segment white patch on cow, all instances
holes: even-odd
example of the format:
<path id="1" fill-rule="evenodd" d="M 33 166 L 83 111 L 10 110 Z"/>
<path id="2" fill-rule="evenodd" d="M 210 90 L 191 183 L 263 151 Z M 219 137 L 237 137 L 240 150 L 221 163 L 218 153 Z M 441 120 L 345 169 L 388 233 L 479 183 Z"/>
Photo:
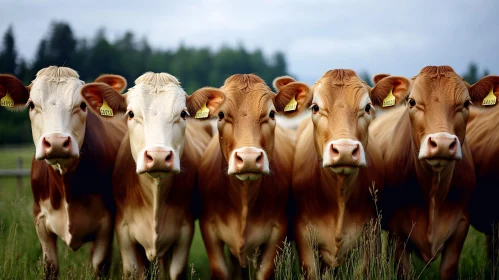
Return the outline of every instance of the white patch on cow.
<path id="1" fill-rule="evenodd" d="M 418 159 L 425 159 L 433 156 L 430 145 L 429 144 L 429 138 L 431 137 L 435 139 L 440 139 L 438 138 L 447 139 L 452 139 L 456 141 L 455 149 L 456 148 L 455 154 L 452 159 L 457 160 L 461 159 L 462 158 L 462 154 L 461 145 L 459 139 L 455 135 L 445 132 L 438 132 L 440 133 L 430 134 L 425 136 L 422 141 L 418 157 L 420 158 Z"/>
<path id="2" fill-rule="evenodd" d="M 228 169 L 228 175 L 235 175 L 238 179 L 243 181 L 248 180 L 255 180 L 259 178 L 261 174 L 269 174 L 269 161 L 266 152 L 262 149 L 254 147 L 241 147 L 243 148 L 236 149 L 232 151 L 229 158 Z M 236 153 L 239 152 L 261 154 L 263 158 L 263 166 L 257 163 L 250 162 L 244 166 L 248 166 L 250 170 L 255 170 L 259 169 L 259 172 L 243 172 L 246 170 L 240 170 L 236 162 Z"/>
<path id="3" fill-rule="evenodd" d="M 35 158 L 39 160 L 47 158 L 47 154 L 44 153 L 43 144 L 44 137 L 49 137 L 54 134 L 70 137 L 70 143 L 68 157 L 73 158 L 79 158 L 79 150 L 82 146 L 85 133 L 86 116 L 87 112 L 80 109 L 80 105 L 83 101 L 80 94 L 80 90 L 84 83 L 75 71 L 69 68 L 63 67 L 50 66 L 39 71 L 31 85 L 30 96 L 29 102 L 33 102 L 35 108 L 30 113 L 33 140 L 36 148 Z M 53 159 L 49 164 L 53 165 L 59 163 L 64 168 L 56 168 L 62 170 L 72 161 L 58 161 Z"/>
<path id="4" fill-rule="evenodd" d="M 358 147 L 359 151 L 358 150 L 359 155 L 357 159 L 350 160 L 350 161 L 358 167 L 366 167 L 366 160 L 365 151 L 363 147 L 362 143 L 356 140 L 346 139 L 339 139 L 337 140 L 331 141 L 326 144 L 323 154 L 323 167 L 328 167 L 334 164 L 335 162 L 330 151 L 332 150 L 332 146 L 335 145 L 351 147 Z M 343 167 L 337 167 L 341 168 L 346 169 Z M 354 167 L 354 165 L 351 166 Z M 347 171 L 349 170 L 344 170 Z"/>
<path id="5" fill-rule="evenodd" d="M 145 151 L 159 147 L 173 151 L 174 161 L 173 172 L 180 172 L 180 158 L 182 157 L 183 151 L 186 121 L 180 117 L 182 111 L 186 109 L 186 93 L 181 87 L 179 82 L 174 76 L 164 73 L 156 73 L 148 72 L 139 77 L 135 82 L 135 86 L 129 90 L 127 94 L 128 110 L 134 112 L 134 118 L 129 120 L 128 123 L 130 138 L 131 151 L 137 165 L 137 173 L 147 170 L 145 166 Z"/>
<path id="6" fill-rule="evenodd" d="M 287 117 L 279 115 L 276 115 L 276 122 L 279 126 L 290 129 L 295 130 L 296 130 L 302 121 L 306 118 L 310 116 L 310 110 L 308 109 L 304 110 L 299 114 L 293 117 Z"/>

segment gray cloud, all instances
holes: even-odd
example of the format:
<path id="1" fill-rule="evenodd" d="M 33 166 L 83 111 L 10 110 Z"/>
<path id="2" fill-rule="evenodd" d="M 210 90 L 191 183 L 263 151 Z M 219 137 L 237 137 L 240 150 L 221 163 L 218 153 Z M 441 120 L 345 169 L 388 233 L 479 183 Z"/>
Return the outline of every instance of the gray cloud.
<path id="1" fill-rule="evenodd" d="M 251 49 L 262 47 L 267 55 L 279 49 L 287 55 L 291 72 L 308 83 L 313 83 L 327 70 L 335 68 L 350 68 L 356 70 L 367 70 L 370 74 L 385 72 L 412 77 L 425 65 L 449 64 L 461 74 L 472 60 L 489 69 L 492 73 L 499 74 L 499 57 L 496 53 L 499 48 L 499 39 L 497 35 L 499 1 L 493 0 L 395 1 L 344 0 L 322 1 L 318 0 L 306 1 L 286 0 L 268 1 L 262 0 L 246 1 L 216 0 L 123 2 L 115 0 L 108 1 L 0 0 L 3 8 L 0 12 L 0 32 L 13 23 L 19 50 L 24 57 L 32 58 L 39 42 L 52 20 L 64 20 L 70 23 L 78 37 L 92 37 L 98 28 L 104 27 L 112 38 L 131 30 L 141 36 L 145 36 L 153 46 L 161 48 L 176 48 L 181 41 L 188 45 L 218 48 L 223 44 L 236 45 L 240 42 Z"/>

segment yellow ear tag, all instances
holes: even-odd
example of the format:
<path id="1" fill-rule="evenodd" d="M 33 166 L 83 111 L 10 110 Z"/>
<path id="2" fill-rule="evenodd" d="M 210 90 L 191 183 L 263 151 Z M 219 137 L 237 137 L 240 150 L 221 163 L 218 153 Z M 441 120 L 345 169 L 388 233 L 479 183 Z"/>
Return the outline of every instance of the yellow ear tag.
<path id="1" fill-rule="evenodd" d="M 487 96 L 483 99 L 483 101 L 482 105 L 487 106 L 491 106 L 496 104 L 497 97 L 494 95 L 493 90 L 492 88 L 491 90 Z"/>
<path id="2" fill-rule="evenodd" d="M 395 97 L 392 92 L 393 90 L 392 88 L 389 93 L 385 99 L 384 98 L 382 107 L 387 107 L 394 106 L 395 104 Z"/>
<path id="3" fill-rule="evenodd" d="M 287 105 L 285 106 L 284 111 L 285 112 L 289 111 L 293 111 L 296 110 L 297 106 L 297 102 L 294 96 L 293 97 Z"/>
<path id="4" fill-rule="evenodd" d="M 14 108 L 14 102 L 12 98 L 8 92 L 1 100 L 0 98 L 0 105 L 4 107 Z"/>
<path id="5" fill-rule="evenodd" d="M 196 112 L 195 117 L 196 118 L 198 119 L 207 118 L 209 114 L 209 109 L 206 105 L 206 101 L 201 108 Z"/>
<path id="6" fill-rule="evenodd" d="M 100 112 L 102 116 L 107 116 L 111 117 L 113 116 L 113 112 L 111 108 L 109 106 L 105 100 L 104 101 L 100 109 Z"/>

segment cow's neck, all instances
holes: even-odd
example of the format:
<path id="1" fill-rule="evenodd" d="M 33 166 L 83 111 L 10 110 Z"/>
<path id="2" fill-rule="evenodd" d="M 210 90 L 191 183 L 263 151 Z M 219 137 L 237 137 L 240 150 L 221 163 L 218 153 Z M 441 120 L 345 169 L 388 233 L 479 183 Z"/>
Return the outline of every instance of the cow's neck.
<path id="1" fill-rule="evenodd" d="M 433 171 L 429 165 L 421 160 L 416 159 L 416 173 L 418 181 L 424 196 L 425 201 L 427 202 L 428 210 L 428 225 L 427 234 L 428 242 L 432 243 L 433 239 L 435 224 L 439 224 L 435 220 L 438 215 L 439 208 L 444 202 L 451 187 L 451 182 L 455 164 L 455 162 L 452 162 L 441 171 Z"/>
<path id="2" fill-rule="evenodd" d="M 158 226 L 162 219 L 165 212 L 165 204 L 167 200 L 168 195 L 170 192 L 174 177 L 174 173 L 170 173 L 157 178 L 154 178 L 146 174 L 139 175 L 139 184 L 140 190 L 144 199 L 144 206 L 151 215 L 150 218 L 153 219 L 155 228 Z"/>
<path id="3" fill-rule="evenodd" d="M 258 179 L 251 181 L 241 181 L 234 176 L 229 176 L 230 186 L 228 191 L 230 199 L 233 204 L 233 207 L 238 213 L 240 225 L 240 236 L 243 237 L 245 236 L 245 231 L 247 227 L 247 223 L 248 217 L 257 199 L 260 188 L 264 175 Z"/>
<path id="4" fill-rule="evenodd" d="M 359 172 L 358 168 L 353 174 L 347 176 L 343 175 L 339 175 L 335 173 L 328 169 L 325 170 L 325 175 L 323 179 L 326 180 L 326 184 L 321 184 L 323 187 L 323 192 L 327 193 L 330 200 L 332 200 L 331 203 L 336 205 L 337 213 L 337 218 L 335 228 L 335 240 L 336 252 L 339 252 L 342 242 L 342 235 L 344 224 L 345 209 L 349 199 L 350 199 L 358 186 L 356 184 Z"/>

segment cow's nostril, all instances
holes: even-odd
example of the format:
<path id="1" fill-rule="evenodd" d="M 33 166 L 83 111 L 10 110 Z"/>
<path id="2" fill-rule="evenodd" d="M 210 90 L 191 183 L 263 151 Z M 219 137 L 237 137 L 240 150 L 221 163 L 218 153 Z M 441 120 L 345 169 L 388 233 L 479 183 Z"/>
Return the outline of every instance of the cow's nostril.
<path id="1" fill-rule="evenodd" d="M 263 154 L 262 153 L 256 158 L 256 162 L 260 162 L 263 158 Z"/>
<path id="2" fill-rule="evenodd" d="M 449 149 L 453 150 L 456 146 L 456 141 L 455 140 L 450 144 Z"/>
<path id="3" fill-rule="evenodd" d="M 333 154 L 339 154 L 339 151 L 333 146 L 332 145 L 332 150 Z"/>
<path id="4" fill-rule="evenodd" d="M 236 160 L 238 163 L 243 163 L 243 159 L 238 155 L 238 153 L 235 154 Z"/>
<path id="5" fill-rule="evenodd" d="M 352 151 L 352 155 L 356 155 L 359 151 L 359 146 L 357 145 L 355 149 Z"/>
<path id="6" fill-rule="evenodd" d="M 430 138 L 429 140 L 431 147 L 435 148 L 439 145 L 436 144 L 438 143 L 436 142 L 432 139 Z"/>
<path id="7" fill-rule="evenodd" d="M 64 148 L 68 148 L 70 143 L 70 138 L 69 137 L 63 142 L 63 146 Z"/>
<path id="8" fill-rule="evenodd" d="M 149 161 L 153 161 L 153 159 L 151 155 L 150 156 L 148 152 L 146 152 L 146 157 Z"/>
<path id="9" fill-rule="evenodd" d="M 171 160 L 172 158 L 172 153 L 173 152 L 169 151 L 167 157 L 166 155 L 165 161 L 167 161 L 167 162 Z"/>
<path id="10" fill-rule="evenodd" d="M 51 146 L 50 141 L 49 143 L 45 137 L 43 139 L 43 146 L 46 148 L 50 148 Z"/>

